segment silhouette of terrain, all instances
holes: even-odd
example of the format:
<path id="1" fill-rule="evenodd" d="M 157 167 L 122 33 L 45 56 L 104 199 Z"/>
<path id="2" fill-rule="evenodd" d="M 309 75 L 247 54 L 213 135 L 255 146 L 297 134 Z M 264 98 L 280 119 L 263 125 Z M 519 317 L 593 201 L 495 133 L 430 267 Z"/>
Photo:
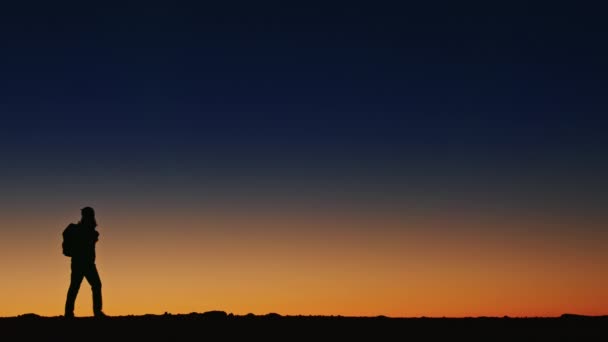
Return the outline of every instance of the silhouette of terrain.
<path id="1" fill-rule="evenodd" d="M 583 341 L 607 336 L 608 316 L 586 316 L 567 314 L 557 317 L 514 318 L 508 317 L 434 318 L 419 317 L 415 318 L 320 316 L 284 316 L 273 313 L 265 315 L 235 315 L 220 311 L 210 311 L 202 313 L 125 316 L 114 316 L 106 318 L 80 317 L 69 319 L 62 317 L 44 317 L 32 314 L 0 318 L 0 329 L 3 339 L 10 341 L 61 341 L 92 340 L 119 341 L 179 341 L 202 340 L 243 341 L 251 340 L 302 341 L 342 341 L 355 340 L 378 341 L 402 341 L 409 340 L 432 341 L 460 340 L 467 341 L 555 341 L 562 340 Z"/>

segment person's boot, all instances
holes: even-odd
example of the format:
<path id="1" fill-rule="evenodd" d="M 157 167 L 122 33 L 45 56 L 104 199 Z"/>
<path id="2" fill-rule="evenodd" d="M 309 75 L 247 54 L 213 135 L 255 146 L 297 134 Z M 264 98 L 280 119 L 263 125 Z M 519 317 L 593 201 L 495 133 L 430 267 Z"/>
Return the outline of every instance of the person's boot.
<path id="1" fill-rule="evenodd" d="M 107 318 L 108 316 L 102 311 L 95 311 L 94 316 L 96 318 Z"/>

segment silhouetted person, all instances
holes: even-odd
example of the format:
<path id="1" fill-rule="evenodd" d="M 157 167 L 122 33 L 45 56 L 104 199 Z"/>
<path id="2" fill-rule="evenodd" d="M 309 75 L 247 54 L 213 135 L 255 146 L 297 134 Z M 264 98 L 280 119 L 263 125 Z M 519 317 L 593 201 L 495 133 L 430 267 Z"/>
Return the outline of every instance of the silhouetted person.
<path id="1" fill-rule="evenodd" d="M 65 317 L 70 318 L 74 317 L 74 306 L 83 278 L 86 278 L 92 289 L 93 305 L 93 312 L 95 317 L 106 317 L 102 310 L 102 294 L 101 290 L 102 286 L 99 274 L 96 267 L 95 261 L 96 257 L 95 248 L 97 242 L 99 238 L 99 233 L 96 229 L 97 226 L 94 209 L 90 207 L 81 208 L 81 220 L 76 224 L 71 224 L 63 231 L 64 241 L 71 241 L 71 252 L 67 255 L 71 256 L 71 280 L 67 295 L 65 306 Z"/>

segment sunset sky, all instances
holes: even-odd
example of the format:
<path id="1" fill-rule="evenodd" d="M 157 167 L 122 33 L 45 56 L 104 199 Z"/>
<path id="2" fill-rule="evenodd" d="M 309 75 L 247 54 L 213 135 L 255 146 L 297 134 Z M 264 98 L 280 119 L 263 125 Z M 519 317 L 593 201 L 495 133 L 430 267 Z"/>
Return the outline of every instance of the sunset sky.
<path id="1" fill-rule="evenodd" d="M 71 261 L 61 253 L 61 233 L 68 223 L 78 221 L 83 206 L 95 207 L 98 223 L 97 265 L 103 285 L 104 311 L 109 315 L 184 313 L 220 310 L 236 314 L 322 315 L 415 317 L 514 316 L 556 316 L 566 313 L 608 315 L 608 78 L 605 12 L 591 7 L 467 5 L 452 1 L 447 4 L 406 5 L 402 2 L 267 3 L 254 1 L 221 6 L 197 2 L 125 2 L 116 6 L 83 2 L 73 4 L 1 5 L 0 26 L 0 317 L 32 313 L 47 316 L 63 315 Z M 76 316 L 92 316 L 91 289 L 84 280 L 76 304 Z"/>

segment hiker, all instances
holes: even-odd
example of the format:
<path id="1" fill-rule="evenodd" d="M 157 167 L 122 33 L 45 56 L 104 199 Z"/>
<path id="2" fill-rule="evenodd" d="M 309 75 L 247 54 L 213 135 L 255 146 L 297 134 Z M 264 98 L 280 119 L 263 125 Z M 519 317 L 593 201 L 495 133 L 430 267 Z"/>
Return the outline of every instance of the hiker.
<path id="1" fill-rule="evenodd" d="M 96 255 L 95 251 L 95 247 L 99 237 L 99 233 L 96 229 L 97 225 L 94 208 L 88 207 L 81 208 L 81 220 L 76 224 L 70 223 L 63 233 L 63 249 L 64 255 L 71 257 L 71 274 L 70 283 L 65 304 L 65 318 L 74 318 L 74 309 L 75 301 L 81 285 L 83 278 L 86 278 L 91 287 L 93 302 L 93 312 L 95 317 L 106 317 L 102 310 L 102 294 L 101 290 L 102 286 L 100 278 L 95 262 Z"/>

